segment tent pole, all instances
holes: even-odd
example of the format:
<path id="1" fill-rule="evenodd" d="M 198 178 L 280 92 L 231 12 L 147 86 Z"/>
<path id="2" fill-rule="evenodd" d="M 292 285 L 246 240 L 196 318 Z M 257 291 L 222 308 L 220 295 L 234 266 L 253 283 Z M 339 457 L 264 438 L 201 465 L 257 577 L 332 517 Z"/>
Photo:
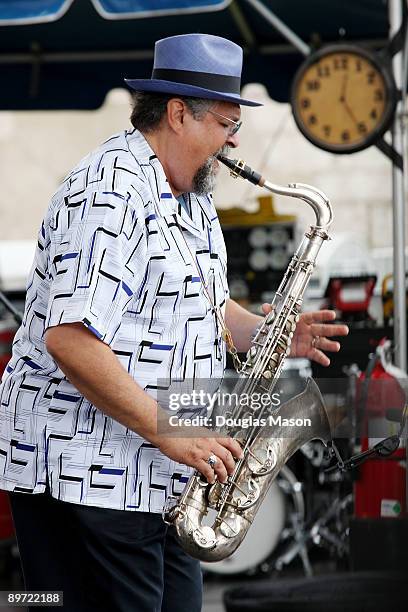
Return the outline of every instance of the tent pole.
<path id="1" fill-rule="evenodd" d="M 407 37 L 405 37 L 403 48 L 394 55 L 392 63 L 393 74 L 398 89 L 403 92 L 396 109 L 392 131 L 392 142 L 394 149 L 402 155 L 403 164 L 401 170 L 393 163 L 392 173 L 393 197 L 393 248 L 394 302 L 394 328 L 395 364 L 403 370 L 407 371 L 407 341 L 406 318 L 406 292 L 405 269 L 405 208 L 404 204 L 405 194 L 406 150 L 405 125 L 406 73 L 406 56 Z M 407 0 L 389 0 L 389 6 L 390 38 L 397 32 L 403 21 L 403 4 Z M 405 503 L 408 510 L 408 470 L 406 470 L 405 484 L 406 488 Z M 408 458 L 408 437 L 405 437 L 405 453 Z"/>
<path id="2" fill-rule="evenodd" d="M 296 48 L 305 56 L 308 56 L 311 52 L 311 48 L 292 30 L 267 7 L 259 0 L 244 0 L 249 4 L 260 14 L 278 31 Z"/>
<path id="3" fill-rule="evenodd" d="M 407 332 L 406 327 L 405 250 L 405 187 L 404 172 L 406 168 L 405 141 L 405 92 L 402 92 L 402 96 L 397 105 L 392 128 L 392 142 L 394 149 L 403 157 L 403 169 L 398 168 L 394 163 L 392 167 L 393 219 L 393 264 L 394 286 L 394 327 L 395 365 L 405 371 L 407 370 Z M 389 0 L 388 8 L 390 27 L 390 39 L 398 31 L 401 26 L 403 18 L 403 0 Z M 400 91 L 405 81 L 403 70 L 404 47 L 394 55 L 392 62 L 392 70 L 397 87 Z"/>

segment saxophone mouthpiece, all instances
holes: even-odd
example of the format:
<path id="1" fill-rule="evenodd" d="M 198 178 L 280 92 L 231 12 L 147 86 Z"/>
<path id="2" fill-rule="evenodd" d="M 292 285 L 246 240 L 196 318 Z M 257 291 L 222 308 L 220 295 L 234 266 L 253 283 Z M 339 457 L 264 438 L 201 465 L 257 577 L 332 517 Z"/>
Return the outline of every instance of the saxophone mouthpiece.
<path id="1" fill-rule="evenodd" d="M 232 160 L 221 154 L 219 154 L 215 157 L 230 169 L 230 173 L 232 177 L 236 178 L 240 177 L 249 181 L 255 185 L 264 186 L 265 179 L 261 175 L 245 164 L 245 161 L 240 159 Z"/>

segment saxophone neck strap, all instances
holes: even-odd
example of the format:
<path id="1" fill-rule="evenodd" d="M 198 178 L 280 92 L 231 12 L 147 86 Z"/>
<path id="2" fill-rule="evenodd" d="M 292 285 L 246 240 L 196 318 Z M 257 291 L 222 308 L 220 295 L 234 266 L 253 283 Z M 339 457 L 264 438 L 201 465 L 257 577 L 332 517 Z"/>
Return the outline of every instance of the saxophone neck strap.
<path id="1" fill-rule="evenodd" d="M 226 325 L 224 317 L 221 308 L 215 304 L 215 300 L 213 300 L 209 290 L 208 285 L 205 280 L 201 269 L 197 262 L 197 261 L 192 252 L 182 229 L 180 226 L 178 226 L 190 256 L 193 265 L 197 271 L 205 294 L 215 318 L 221 330 L 221 339 L 225 342 L 227 350 L 231 355 L 235 369 L 239 374 L 242 364 L 238 356 L 238 352 L 234 344 L 231 332 Z"/>

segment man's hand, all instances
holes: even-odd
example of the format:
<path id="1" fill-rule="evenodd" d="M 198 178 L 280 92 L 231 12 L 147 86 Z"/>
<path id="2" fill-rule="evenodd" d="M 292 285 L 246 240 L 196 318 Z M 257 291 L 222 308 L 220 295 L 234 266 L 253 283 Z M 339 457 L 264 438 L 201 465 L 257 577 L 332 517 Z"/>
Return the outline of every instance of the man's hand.
<path id="1" fill-rule="evenodd" d="M 330 366 L 330 360 L 327 356 L 324 351 L 337 352 L 340 350 L 340 342 L 329 339 L 336 336 L 346 336 L 349 332 L 348 326 L 343 324 L 328 323 L 335 320 L 336 316 L 335 312 L 331 310 L 322 310 L 306 313 L 302 313 L 296 327 L 296 331 L 292 340 L 290 357 L 304 357 L 316 362 L 323 366 Z M 263 304 L 262 307 L 264 314 L 268 314 L 271 310 L 271 304 Z"/>
<path id="2" fill-rule="evenodd" d="M 227 482 L 228 475 L 233 473 L 235 466 L 235 459 L 242 458 L 242 450 L 238 442 L 230 438 L 222 438 L 200 437 L 195 438 L 189 437 L 178 438 L 172 437 L 166 437 L 162 442 L 156 443 L 161 452 L 173 460 L 187 465 L 200 471 L 210 484 L 215 482 L 215 474 L 221 483 Z M 202 428 L 194 428 L 189 427 L 185 429 L 188 436 L 196 429 L 198 434 L 201 429 L 204 435 L 209 435 L 211 432 Z M 216 455 L 217 461 L 213 468 L 208 463 L 208 459 L 212 455 Z"/>

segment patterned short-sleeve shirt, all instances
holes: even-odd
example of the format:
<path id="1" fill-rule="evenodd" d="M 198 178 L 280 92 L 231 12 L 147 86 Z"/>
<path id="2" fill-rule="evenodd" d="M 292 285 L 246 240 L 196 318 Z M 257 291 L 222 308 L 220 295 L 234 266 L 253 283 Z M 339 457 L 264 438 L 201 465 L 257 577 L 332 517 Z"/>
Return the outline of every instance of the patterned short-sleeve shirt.
<path id="1" fill-rule="evenodd" d="M 29 280 L 23 324 L 16 334 L 12 358 L 6 369 L 0 389 L 0 488 L 16 492 L 41 493 L 48 482 L 52 496 L 64 501 L 116 509 L 160 512 L 167 495 L 181 493 L 191 469 L 169 459 L 148 442 L 95 407 L 69 382 L 45 348 L 44 335 L 48 327 L 64 323 L 81 322 L 111 348 L 123 366 L 141 387 L 156 398 L 159 378 L 175 381 L 223 377 L 225 354 L 212 308 L 203 285 L 204 281 L 215 305 L 222 309 L 228 297 L 225 244 L 211 196 L 185 195 L 186 208 L 173 196 L 160 162 L 139 131 L 125 132 L 116 135 L 82 160 L 68 176 L 54 196 L 40 230 L 35 258 Z"/>

